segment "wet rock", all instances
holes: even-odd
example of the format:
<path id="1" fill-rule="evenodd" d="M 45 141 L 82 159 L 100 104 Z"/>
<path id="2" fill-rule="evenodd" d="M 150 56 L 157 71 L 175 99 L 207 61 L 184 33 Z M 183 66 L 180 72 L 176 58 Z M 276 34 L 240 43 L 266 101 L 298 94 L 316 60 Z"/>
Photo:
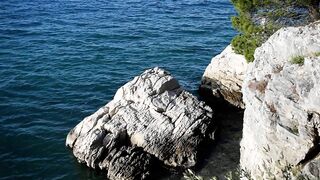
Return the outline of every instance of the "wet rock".
<path id="1" fill-rule="evenodd" d="M 80 163 L 85 163 L 88 167 L 106 170 L 107 174 L 110 179 L 144 179 L 148 178 L 151 172 L 151 166 L 155 159 L 170 167 L 188 168 L 196 165 L 198 149 L 201 143 L 213 136 L 214 125 L 212 119 L 213 111 L 202 102 L 197 100 L 197 98 L 181 88 L 177 80 L 172 77 L 169 73 L 159 68 L 155 68 L 146 71 L 129 82 L 120 88 L 116 93 L 113 100 L 93 114 L 87 117 L 82 121 L 73 129 L 69 133 L 66 140 L 66 145 L 72 149 L 74 155 Z"/>

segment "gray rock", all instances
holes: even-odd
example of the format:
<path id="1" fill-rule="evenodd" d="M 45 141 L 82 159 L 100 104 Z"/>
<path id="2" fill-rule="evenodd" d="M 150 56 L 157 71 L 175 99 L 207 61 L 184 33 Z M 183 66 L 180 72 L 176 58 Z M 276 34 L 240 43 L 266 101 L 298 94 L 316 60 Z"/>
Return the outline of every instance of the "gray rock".
<path id="1" fill-rule="evenodd" d="M 242 100 L 242 94 L 241 90 L 243 81 L 247 67 L 247 63 L 244 56 L 235 53 L 232 48 L 230 44 L 222 53 L 214 57 L 211 62 L 207 67 L 202 78 L 201 87 L 200 85 L 200 90 L 205 91 L 209 91 L 212 96 L 218 99 L 222 99 L 227 101 L 231 104 L 240 108 L 244 108 L 244 104 Z M 205 98 L 210 98 L 209 96 Z"/>
<path id="2" fill-rule="evenodd" d="M 213 131 L 212 110 L 202 102 L 198 101 L 196 97 L 181 88 L 177 80 L 172 77 L 168 72 L 158 68 L 154 68 L 146 71 L 129 82 L 120 88 L 116 93 L 113 100 L 93 114 L 87 117 L 82 121 L 73 129 L 69 133 L 66 140 L 66 145 L 72 149 L 74 155 L 80 163 L 85 163 L 88 167 L 106 170 L 107 174 L 110 179 L 146 179 L 150 174 L 150 169 L 154 159 L 160 160 L 166 165 L 172 167 L 189 168 L 196 164 L 199 145 L 205 140 L 213 136 Z"/>
<path id="3" fill-rule="evenodd" d="M 291 27 L 281 29 L 271 36 L 268 41 L 255 51 L 255 61 L 249 65 L 243 85 L 243 98 L 246 105 L 244 117 L 243 134 L 243 138 L 241 142 L 241 155 L 240 162 L 242 168 L 249 172 L 254 179 L 268 179 L 272 178 L 281 179 L 285 179 L 289 177 L 295 179 L 301 176 L 311 179 L 320 179 L 320 115 L 320 57 L 316 55 L 320 50 L 320 21 L 307 26 L 301 27 Z M 304 65 L 294 64 L 291 62 L 292 58 L 298 56 L 304 56 Z"/>

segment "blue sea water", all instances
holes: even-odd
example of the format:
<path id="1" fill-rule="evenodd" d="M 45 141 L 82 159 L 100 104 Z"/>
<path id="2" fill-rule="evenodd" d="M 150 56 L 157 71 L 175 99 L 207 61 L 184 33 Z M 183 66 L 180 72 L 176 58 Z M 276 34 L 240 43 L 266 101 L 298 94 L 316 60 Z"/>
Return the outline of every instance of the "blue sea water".
<path id="1" fill-rule="evenodd" d="M 98 179 L 104 176 L 76 162 L 72 154 L 64 145 L 66 136 L 69 130 L 85 117 L 89 115 L 111 100 L 117 89 L 147 68 L 158 66 L 162 67 L 171 72 L 185 88 L 195 94 L 197 90 L 202 75 L 212 56 L 216 55 L 228 44 L 236 32 L 231 27 L 230 18 L 235 12 L 229 0 L 165 0 L 161 1 L 151 0 L 112 0 L 106 1 L 96 0 L 0 0 L 0 7 L 0 179 Z"/>

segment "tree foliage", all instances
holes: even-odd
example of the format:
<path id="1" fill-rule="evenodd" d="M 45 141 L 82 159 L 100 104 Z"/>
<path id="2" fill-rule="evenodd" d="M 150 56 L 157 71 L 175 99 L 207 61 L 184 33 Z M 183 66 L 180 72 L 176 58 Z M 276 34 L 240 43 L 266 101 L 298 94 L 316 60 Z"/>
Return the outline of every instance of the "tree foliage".
<path id="1" fill-rule="evenodd" d="M 254 52 L 257 47 L 261 46 L 262 43 L 278 29 L 282 27 L 278 25 L 269 21 L 267 24 L 262 25 L 258 23 L 255 23 L 252 17 L 253 15 L 258 13 L 260 9 L 265 11 L 272 8 L 272 11 L 268 15 L 279 18 L 286 15 L 288 19 L 295 15 L 289 14 L 292 12 L 287 12 L 283 10 L 283 7 L 291 6 L 294 7 L 305 7 L 309 9 L 309 15 L 311 20 L 314 21 L 320 19 L 319 4 L 320 0 L 231 0 L 238 14 L 231 19 L 233 27 L 237 29 L 240 34 L 233 38 L 232 43 L 231 43 L 235 52 L 241 54 L 245 56 L 248 62 L 252 62 L 254 59 Z"/>

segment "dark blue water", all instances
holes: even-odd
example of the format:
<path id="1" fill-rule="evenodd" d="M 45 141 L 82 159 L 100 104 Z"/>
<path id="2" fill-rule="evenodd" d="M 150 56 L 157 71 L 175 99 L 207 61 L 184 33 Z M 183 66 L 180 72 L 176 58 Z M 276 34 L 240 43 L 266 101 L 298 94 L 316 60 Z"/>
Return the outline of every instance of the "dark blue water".
<path id="1" fill-rule="evenodd" d="M 80 0 L 0 0 L 0 7 L 0 178 L 7 179 L 95 179 L 103 176 L 99 173 L 95 172 L 78 163 L 64 144 L 68 131 L 87 115 L 89 115 L 112 99 L 113 95 L 119 87 L 147 68 L 159 66 L 169 70 L 180 82 L 187 89 L 195 93 L 206 65 L 210 62 L 211 57 L 217 54 L 228 44 L 235 33 L 231 28 L 230 17 L 235 13 L 229 0 L 185 1 L 126 0 L 122 1 Z"/>

